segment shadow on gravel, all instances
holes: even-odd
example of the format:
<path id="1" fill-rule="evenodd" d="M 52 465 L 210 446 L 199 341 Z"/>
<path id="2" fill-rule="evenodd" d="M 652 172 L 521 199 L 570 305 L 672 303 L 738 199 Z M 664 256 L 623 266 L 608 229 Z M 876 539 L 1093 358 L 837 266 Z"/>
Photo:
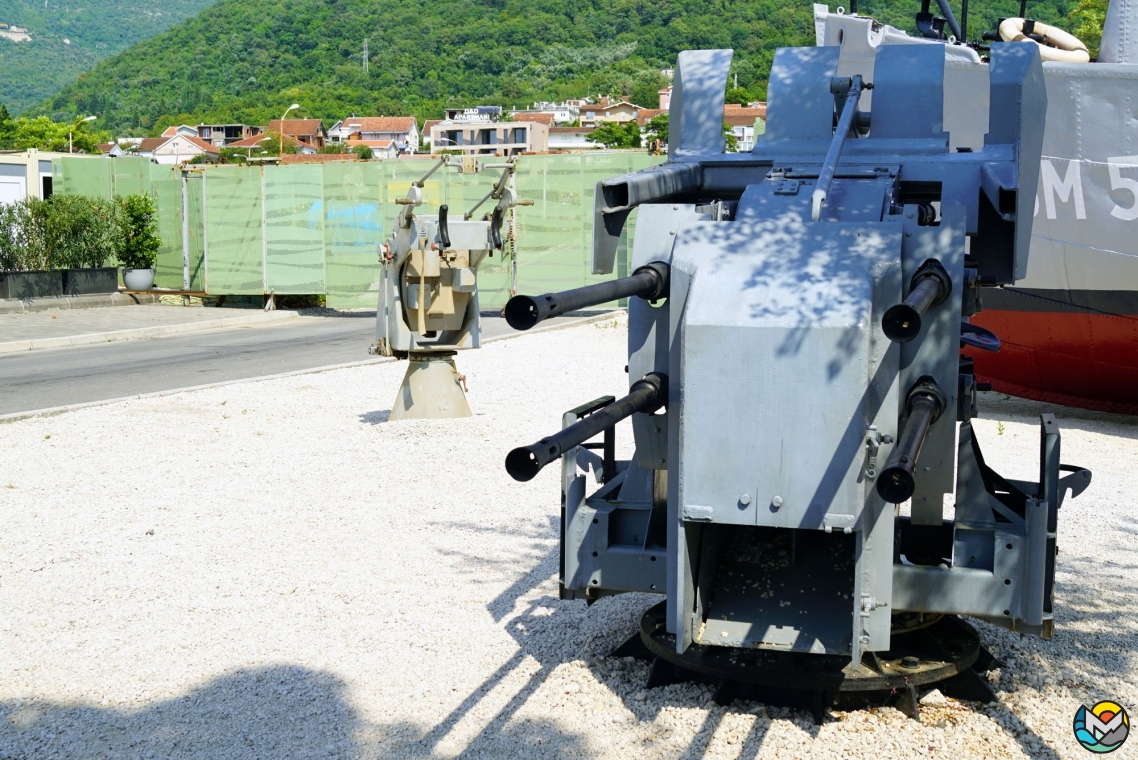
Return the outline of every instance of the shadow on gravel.
<path id="1" fill-rule="evenodd" d="M 391 410 L 387 409 L 365 413 L 359 416 L 359 421 L 365 424 L 374 425 L 372 426 L 383 424 L 389 421 Z"/>
<path id="2" fill-rule="evenodd" d="M 645 755 L 658 753 L 685 758 L 703 758 L 726 714 L 758 714 L 750 732 L 739 740 L 739 759 L 758 758 L 773 719 L 788 720 L 815 740 L 820 733 L 809 712 L 739 701 L 725 708 L 710 703 L 713 687 L 683 683 L 646 691 L 649 666 L 637 660 L 609 655 L 637 630 L 641 614 L 660 600 L 655 595 L 631 594 L 603 598 L 589 608 L 582 601 L 562 601 L 550 593 L 534 597 L 533 592 L 557 577 L 559 560 L 558 546 L 549 547 L 559 531 L 556 518 L 550 520 L 549 532 L 522 528 L 510 532 L 518 537 L 518 562 L 501 571 L 517 579 L 485 606 L 487 610 L 517 642 L 519 650 L 445 718 L 415 743 L 423 752 L 437 751 L 449 733 L 500 684 L 532 657 L 541 666 L 484 727 L 462 755 L 485 753 L 492 755 L 517 751 L 516 736 L 528 730 L 508 723 L 561 665 L 583 662 L 594 679 L 617 698 L 635 719 L 626 721 L 630 732 L 657 719 L 663 710 L 707 709 L 707 714 L 688 747 L 644 741 Z M 1117 620 L 1127 594 L 1122 579 L 1128 575 L 1119 571 L 1096 599 L 1085 599 L 1067 583 L 1057 579 L 1056 642 L 1035 641 L 974 620 L 984 641 L 1005 663 L 998 688 L 1012 691 L 1040 673 L 1038 657 L 1047 663 L 1046 682 L 1063 686 L 1088 705 L 1105 698 L 1126 698 L 1108 693 L 1119 674 L 1130 673 L 1130 653 L 1138 650 L 1138 626 L 1111 626 L 1110 619 Z M 1028 757 L 1056 760 L 1065 754 L 1045 740 L 1009 706 L 999 702 L 991 705 L 963 702 L 965 708 L 992 721 L 996 735 L 1018 744 Z M 493 564 L 478 556 L 447 552 L 461 573 L 484 577 Z M 1068 661 L 1058 645 L 1065 639 L 1076 639 L 1088 657 Z M 1069 559 L 1064 569 L 1074 577 L 1086 577 L 1096 569 L 1088 563 Z M 483 525 L 448 523 L 448 530 L 502 532 Z M 1080 620 L 1093 620 L 1096 634 L 1076 629 L 1071 624 Z M 547 736 L 556 748 L 561 727 L 551 722 Z M 1126 557 L 1114 556 L 1112 571 L 1138 553 Z M 611 709 L 593 717 L 601 722 L 614 719 Z M 573 705 L 556 708 L 568 715 L 583 709 Z M 518 578 L 518 566 L 530 568 Z"/>
<path id="3" fill-rule="evenodd" d="M 345 684 L 332 674 L 287 665 L 246 670 L 223 676 L 178 697 L 136 709 L 108 708 L 77 704 L 53 704 L 30 700 L 0 701 L 0 758 L 26 760 L 34 758 L 124 758 L 143 757 L 170 758 L 201 757 L 313 758 L 346 757 L 359 754 L 353 736 L 361 729 L 360 720 L 348 703 Z"/>

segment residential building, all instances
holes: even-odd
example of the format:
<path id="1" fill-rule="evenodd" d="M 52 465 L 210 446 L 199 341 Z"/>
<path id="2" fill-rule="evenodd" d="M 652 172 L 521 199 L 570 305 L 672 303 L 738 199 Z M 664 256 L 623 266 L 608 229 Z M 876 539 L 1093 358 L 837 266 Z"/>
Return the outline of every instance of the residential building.
<path id="1" fill-rule="evenodd" d="M 528 121 L 503 122 L 461 121 L 445 120 L 431 127 L 431 153 L 437 153 L 443 150 L 460 150 L 463 154 L 478 155 L 513 155 L 548 151 L 549 126 L 540 122 Z"/>
<path id="2" fill-rule="evenodd" d="M 215 162 L 220 156 L 219 149 L 196 135 L 185 134 L 180 126 L 167 131 L 174 131 L 173 135 L 154 138 L 144 138 L 137 146 L 136 155 L 148 158 L 155 163 L 176 165 L 188 162 L 199 156 L 204 156 L 209 162 Z"/>
<path id="3" fill-rule="evenodd" d="M 117 143 L 101 143 L 97 144 L 97 147 L 105 157 L 116 158 L 127 154 L 123 147 Z"/>
<path id="4" fill-rule="evenodd" d="M 598 103 L 591 103 L 582 107 L 580 115 L 580 125 L 594 127 L 604 122 L 611 122 L 624 123 L 636 120 L 642 107 L 622 99 L 612 103 L 607 96 L 600 98 Z"/>
<path id="5" fill-rule="evenodd" d="M 283 121 L 274 118 L 263 131 L 267 133 L 274 133 L 295 139 L 299 142 L 317 149 L 324 147 L 327 143 L 328 133 L 320 119 L 287 119 Z"/>
<path id="6" fill-rule="evenodd" d="M 414 154 L 420 147 L 420 134 L 416 117 L 357 117 L 353 116 L 336 123 L 328 131 L 328 140 L 334 144 L 352 141 L 375 142 L 389 141 L 394 144 L 398 152 Z"/>
<path id="7" fill-rule="evenodd" d="M 425 120 L 422 131 L 422 140 L 425 141 L 428 151 L 430 151 L 432 146 L 431 137 L 431 129 L 443 120 Z"/>
<path id="8" fill-rule="evenodd" d="M 390 139 L 383 140 L 349 140 L 342 144 L 346 149 L 354 152 L 358 147 L 365 145 L 371 149 L 373 153 L 373 158 L 380 159 L 386 158 L 391 159 L 397 158 L 401 153 L 395 141 Z"/>
<path id="9" fill-rule="evenodd" d="M 660 109 L 666 111 L 672 107 L 672 85 L 668 85 L 667 87 L 660 91 Z"/>
<path id="10" fill-rule="evenodd" d="M 739 152 L 752 152 L 755 143 L 757 122 L 762 121 L 765 128 L 766 107 L 765 103 L 750 104 L 759 107 L 746 107 L 736 104 L 726 104 L 724 108 L 724 124 L 730 127 L 737 140 Z M 758 133 L 759 135 L 766 131 L 763 127 Z"/>
<path id="11" fill-rule="evenodd" d="M 584 101 L 576 100 L 569 100 L 561 103 L 543 102 L 536 102 L 531 109 L 514 109 L 510 111 L 510 115 L 514 121 L 525 120 L 534 120 L 534 116 L 551 116 L 552 125 L 559 126 L 565 126 L 579 119 L 580 107 Z"/>
<path id="12" fill-rule="evenodd" d="M 197 136 L 219 148 L 228 146 L 236 142 L 263 133 L 263 127 L 240 124 L 200 124 L 196 127 Z"/>
<path id="13" fill-rule="evenodd" d="M 594 127 L 578 127 L 554 126 L 549 129 L 548 146 L 549 152 L 564 152 L 599 149 L 605 147 L 600 144 L 587 141 L 587 136 L 594 131 Z"/>

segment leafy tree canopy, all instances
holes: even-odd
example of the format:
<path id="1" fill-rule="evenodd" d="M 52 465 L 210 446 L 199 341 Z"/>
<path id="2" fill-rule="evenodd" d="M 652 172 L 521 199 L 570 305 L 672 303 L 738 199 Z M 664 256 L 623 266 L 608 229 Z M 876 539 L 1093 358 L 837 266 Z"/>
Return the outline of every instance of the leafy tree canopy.
<path id="1" fill-rule="evenodd" d="M 113 139 L 110 132 L 90 130 L 88 122 L 54 122 L 45 115 L 32 119 L 21 117 L 15 120 L 7 116 L 7 109 L 0 105 L 0 149 L 15 150 L 25 150 L 31 148 L 48 151 L 69 152 L 69 131 L 71 135 L 71 149 L 77 153 L 100 153 L 96 143 L 109 142 Z"/>
<path id="2" fill-rule="evenodd" d="M 1 21 L 27 28 L 33 40 L 16 43 L 0 39 L 0 99 L 18 114 L 49 97 L 99 61 L 122 51 L 138 41 L 146 39 L 199 12 L 216 0 L 100 0 L 96 2 L 61 3 L 57 0 L 3 0 L 0 5 L 3 10 Z"/>
<path id="3" fill-rule="evenodd" d="M 641 147 L 641 131 L 635 119 L 624 123 L 614 122 L 605 122 L 597 126 L 594 131 L 586 136 L 587 141 L 600 144 L 607 148 L 619 149 L 636 148 Z"/>

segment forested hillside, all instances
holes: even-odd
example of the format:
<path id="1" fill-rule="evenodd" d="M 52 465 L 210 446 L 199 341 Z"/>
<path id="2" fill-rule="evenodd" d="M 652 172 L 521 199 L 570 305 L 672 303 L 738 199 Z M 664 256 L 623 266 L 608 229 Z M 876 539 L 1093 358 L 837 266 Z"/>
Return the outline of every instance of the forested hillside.
<path id="1" fill-rule="evenodd" d="M 733 71 L 741 91 L 733 99 L 765 97 L 765 82 L 774 51 L 779 46 L 814 44 L 811 0 L 354 0 L 222 0 L 193 18 L 102 63 L 38 109 L 61 120 L 83 112 L 101 115 L 100 127 L 135 133 L 152 132 L 172 122 L 229 121 L 264 124 L 294 102 L 302 105 L 298 115 L 333 120 L 351 114 L 411 114 L 436 119 L 444 107 L 483 103 L 522 106 L 536 99 L 559 99 L 590 94 L 627 95 L 642 106 L 656 106 L 656 91 L 666 83 L 659 70 L 673 65 L 677 51 L 690 48 L 730 47 L 736 50 Z M 1017 15 L 1018 0 L 971 0 L 970 25 L 976 36 L 999 16 Z M 908 29 L 919 3 L 881 0 L 860 5 L 861 11 Z M 1029 16 L 1058 23 L 1068 11 L 1065 0 L 1032 0 Z M 370 71 L 365 74 L 361 52 L 366 37 L 370 52 Z"/>
<path id="2" fill-rule="evenodd" d="M 0 22 L 27 28 L 32 39 L 29 43 L 0 39 L 0 100 L 13 114 L 42 102 L 99 61 L 124 50 L 134 43 L 152 36 L 199 12 L 215 0 L 93 0 L 86 3 L 69 0 L 0 0 Z"/>

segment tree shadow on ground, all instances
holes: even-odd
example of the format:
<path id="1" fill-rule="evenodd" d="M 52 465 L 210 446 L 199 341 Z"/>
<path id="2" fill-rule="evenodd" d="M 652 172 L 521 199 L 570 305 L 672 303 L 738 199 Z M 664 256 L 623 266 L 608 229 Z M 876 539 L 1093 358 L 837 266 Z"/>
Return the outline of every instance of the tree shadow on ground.
<path id="1" fill-rule="evenodd" d="M 244 670 L 222 676 L 175 698 L 134 709 L 55 703 L 32 699 L 0 701 L 0 760 L 80 760 L 110 758 L 263 758 L 267 759 L 432 757 L 439 756 L 423 738 L 430 735 L 422 726 L 405 723 L 374 724 L 363 721 L 349 703 L 346 684 L 335 675 L 289 664 Z M 491 749 L 493 755 L 524 757 L 528 756 L 581 757 L 589 754 L 579 737 L 546 720 L 531 720 L 496 728 Z"/>
<path id="2" fill-rule="evenodd" d="M 52 704 L 33 699 L 0 701 L 0 758 L 36 758 L 217 757 L 342 757 L 351 754 L 354 734 L 360 729 L 359 719 L 345 699 L 346 685 L 334 675 L 297 666 L 285 665 L 244 670 L 224 675 L 183 695 L 136 709 L 70 704 Z"/>

